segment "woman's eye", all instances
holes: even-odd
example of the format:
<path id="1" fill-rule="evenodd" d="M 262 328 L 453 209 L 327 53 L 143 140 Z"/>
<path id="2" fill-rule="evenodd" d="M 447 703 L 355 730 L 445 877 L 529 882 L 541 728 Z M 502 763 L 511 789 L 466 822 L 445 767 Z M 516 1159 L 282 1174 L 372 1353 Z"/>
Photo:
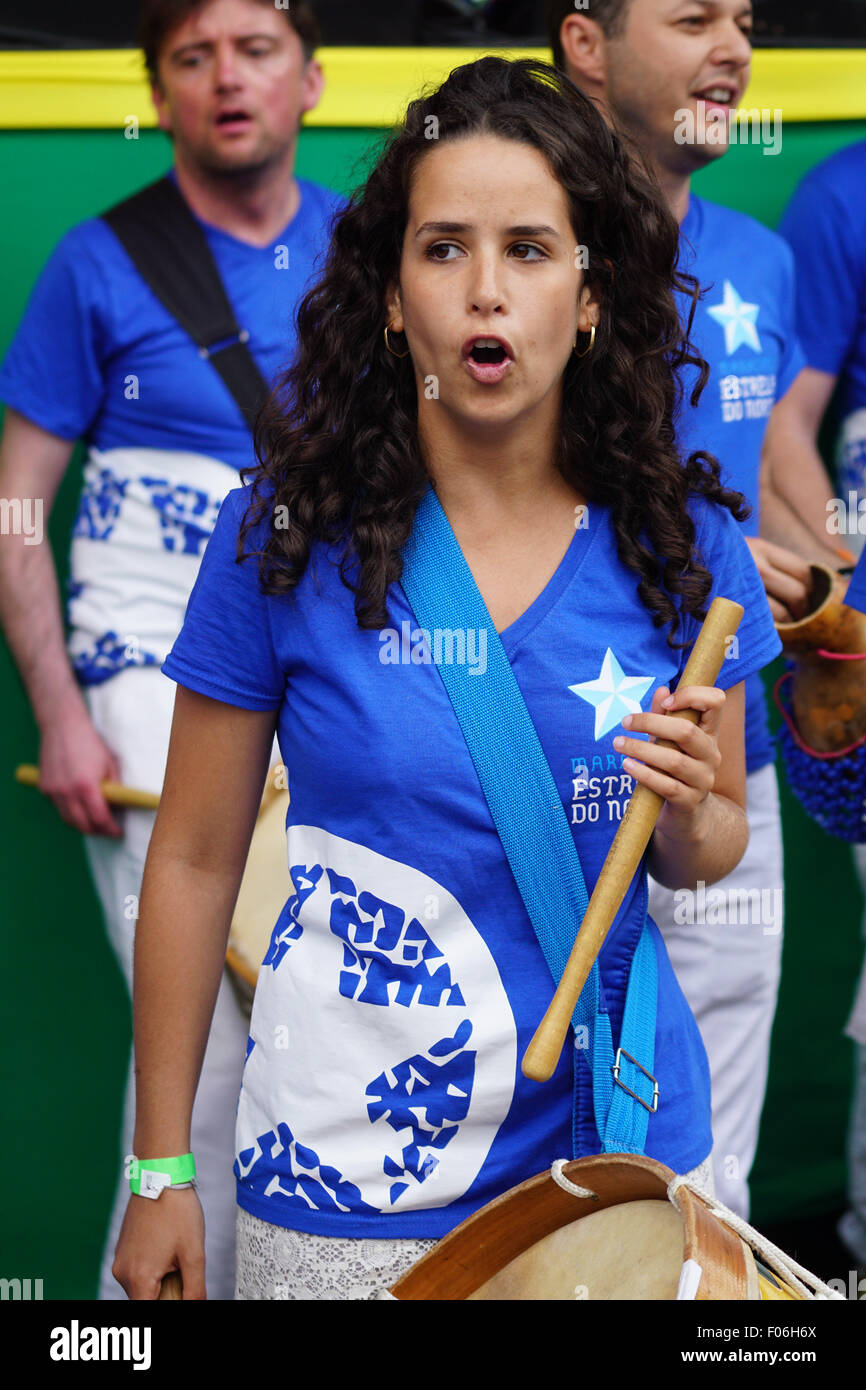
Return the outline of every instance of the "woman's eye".
<path id="1" fill-rule="evenodd" d="M 539 247 L 531 244 L 523 243 L 519 243 L 511 248 L 517 259 L 524 261 L 531 261 L 546 259 L 546 253 Z M 518 254 L 522 252 L 532 254 Z"/>
<path id="2" fill-rule="evenodd" d="M 436 243 L 428 248 L 426 255 L 430 260 L 443 261 L 454 259 L 452 256 L 438 253 L 453 251 L 459 254 L 459 248 L 451 243 Z"/>

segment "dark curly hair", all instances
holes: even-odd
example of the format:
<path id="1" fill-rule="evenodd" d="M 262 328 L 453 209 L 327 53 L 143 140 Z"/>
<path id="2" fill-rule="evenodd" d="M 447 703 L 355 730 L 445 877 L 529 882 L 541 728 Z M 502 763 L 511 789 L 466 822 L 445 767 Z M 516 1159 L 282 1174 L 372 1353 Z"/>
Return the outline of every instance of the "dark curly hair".
<path id="1" fill-rule="evenodd" d="M 298 353 L 256 422 L 256 463 L 241 473 L 254 484 L 237 545 L 240 559 L 247 534 L 273 508 L 271 527 L 258 555 L 261 586 L 266 593 L 286 593 L 300 583 L 314 542 L 342 543 L 341 580 L 354 592 L 357 622 L 364 629 L 388 625 L 387 589 L 401 577 L 401 549 L 409 536 L 415 511 L 430 481 L 418 442 L 416 381 L 410 364 L 387 352 L 383 339 L 387 289 L 398 282 L 412 173 L 431 148 L 431 116 L 438 119 L 438 142 L 489 132 L 539 149 L 566 192 L 577 241 L 588 249 L 586 280 L 602 291 L 601 319 L 594 348 L 582 361 L 572 354 L 564 373 L 559 469 L 589 501 L 610 507 L 620 560 L 637 576 L 637 591 L 657 627 L 670 622 L 669 644 L 674 647 L 681 612 L 703 618 L 712 580 L 695 552 L 695 528 L 686 506 L 689 494 L 699 494 L 730 509 L 738 520 L 749 514 L 741 495 L 721 487 L 718 461 L 702 451 L 680 459 L 673 422 L 683 394 L 677 371 L 689 365 L 699 373 L 690 403 L 695 404 L 710 371 L 687 341 L 698 290 L 694 278 L 677 272 L 678 227 L 652 177 L 578 89 L 546 63 L 488 57 L 455 69 L 439 90 L 410 103 L 403 126 L 391 135 L 368 178 L 336 220 L 324 273 L 298 306 Z M 685 332 L 678 317 L 673 288 L 689 293 L 693 309 Z"/>

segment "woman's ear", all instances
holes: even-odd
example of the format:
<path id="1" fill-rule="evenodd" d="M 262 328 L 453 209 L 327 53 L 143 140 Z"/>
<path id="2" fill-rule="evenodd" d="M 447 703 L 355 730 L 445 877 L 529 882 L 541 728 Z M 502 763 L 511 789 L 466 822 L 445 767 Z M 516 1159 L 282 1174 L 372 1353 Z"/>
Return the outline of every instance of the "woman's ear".
<path id="1" fill-rule="evenodd" d="M 596 286 L 585 283 L 581 289 L 578 304 L 578 331 L 588 333 L 593 326 L 599 327 L 602 304 L 601 290 Z"/>
<path id="2" fill-rule="evenodd" d="M 386 297 L 386 324 L 395 332 L 404 332 L 401 301 L 399 291 L 396 287 L 389 287 Z"/>

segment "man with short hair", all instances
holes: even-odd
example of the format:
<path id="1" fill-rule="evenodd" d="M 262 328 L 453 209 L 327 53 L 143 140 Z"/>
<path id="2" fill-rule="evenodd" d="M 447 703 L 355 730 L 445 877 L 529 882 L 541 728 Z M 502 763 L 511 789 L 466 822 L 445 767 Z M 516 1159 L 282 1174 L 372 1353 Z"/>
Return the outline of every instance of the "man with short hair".
<path id="1" fill-rule="evenodd" d="M 681 230 L 681 268 L 695 276 L 706 292 L 696 311 L 691 338 L 712 370 L 697 410 L 684 404 L 679 421 L 679 441 L 684 453 L 703 448 L 720 459 L 724 482 L 744 493 L 754 510 L 744 528 L 776 618 L 802 612 L 810 576 L 805 561 L 758 538 L 761 450 L 770 412 L 799 374 L 803 360 L 795 337 L 793 260 L 782 240 L 751 218 L 693 196 L 690 176 L 726 151 L 732 113 L 746 89 L 750 66 L 751 0 L 595 0 L 577 10 L 571 0 L 548 0 L 549 32 L 556 62 L 635 144 L 653 170 Z M 710 1063 L 713 1096 L 714 1178 L 720 1199 L 744 1217 L 748 1212 L 748 1177 L 756 1149 L 781 961 L 782 844 L 778 793 L 763 690 L 757 675 L 747 683 L 746 740 L 750 846 L 736 871 L 718 885 L 673 893 L 652 883 L 649 911 L 663 931 L 677 975 L 701 1028 Z M 683 375 L 689 392 L 697 380 L 693 369 Z M 713 141 L 700 138 L 710 124 L 714 127 Z"/>
<path id="2" fill-rule="evenodd" d="M 72 545 L 67 645 L 54 567 L 47 546 L 27 546 L 8 536 L 0 549 L 0 618 L 41 729 L 40 784 L 67 822 L 82 832 L 110 938 L 130 986 L 133 932 L 153 813 L 133 809 L 113 815 L 99 786 L 107 778 L 158 793 L 163 781 L 174 692 L 159 670 L 182 624 L 186 603 L 221 502 L 254 459 L 250 427 L 225 381 L 142 277 L 112 227 L 96 217 L 67 232 L 44 268 L 0 373 L 0 397 L 8 404 L 0 452 L 0 490 L 7 496 L 40 496 L 50 508 L 78 437 L 87 444 L 84 484 Z M 141 37 L 160 126 L 174 142 L 174 165 L 169 175 L 201 229 L 255 364 L 268 383 L 293 354 L 293 312 L 325 249 L 338 198 L 332 191 L 293 176 L 301 117 L 320 101 L 324 77 L 314 55 L 319 29 L 303 0 L 278 8 L 268 0 L 143 0 Z M 234 1119 L 247 1035 L 246 1019 L 224 978 L 197 1093 L 191 1139 L 206 1222 L 208 1296 L 231 1299 L 234 1285 Z M 120 1179 L 101 1273 L 101 1298 L 124 1297 L 109 1269 L 130 1189 Z M 132 1076 L 127 1089 L 124 1144 L 132 1151 Z"/>
<path id="3" fill-rule="evenodd" d="M 808 364 L 786 402 L 784 429 L 774 431 L 768 458 L 779 486 L 809 532 L 810 548 L 800 552 L 809 556 L 816 536 L 836 535 L 861 557 L 845 601 L 862 611 L 866 608 L 866 520 L 866 332 L 866 140 L 843 147 L 808 171 L 796 190 L 780 225 L 780 232 L 809 273 L 798 282 L 798 332 Z M 854 1090 L 848 1137 L 848 1209 L 839 1222 L 839 1234 L 859 1263 L 866 1266 L 866 965 L 865 961 L 845 1031 L 856 1045 Z M 818 433 L 831 400 L 835 400 L 837 499 L 833 491 L 818 449 Z M 811 452 L 811 466 L 792 472 L 788 462 L 792 445 L 799 451 Z M 862 887 L 866 888 L 866 843 L 854 846 L 854 857 Z"/>

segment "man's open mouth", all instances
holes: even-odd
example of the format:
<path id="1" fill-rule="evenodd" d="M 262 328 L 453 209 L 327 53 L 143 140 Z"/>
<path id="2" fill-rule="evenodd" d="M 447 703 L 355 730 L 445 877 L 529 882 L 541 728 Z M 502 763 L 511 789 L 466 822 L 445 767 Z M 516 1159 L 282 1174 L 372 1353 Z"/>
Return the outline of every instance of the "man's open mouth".
<path id="1" fill-rule="evenodd" d="M 725 84 L 719 84 L 705 89 L 694 94 L 698 99 L 715 106 L 735 106 L 737 102 L 737 87 Z"/>
<path id="2" fill-rule="evenodd" d="M 219 113 L 216 119 L 216 124 L 220 126 L 243 123 L 249 122 L 251 118 L 247 112 L 239 109 L 235 110 L 229 110 Z"/>

